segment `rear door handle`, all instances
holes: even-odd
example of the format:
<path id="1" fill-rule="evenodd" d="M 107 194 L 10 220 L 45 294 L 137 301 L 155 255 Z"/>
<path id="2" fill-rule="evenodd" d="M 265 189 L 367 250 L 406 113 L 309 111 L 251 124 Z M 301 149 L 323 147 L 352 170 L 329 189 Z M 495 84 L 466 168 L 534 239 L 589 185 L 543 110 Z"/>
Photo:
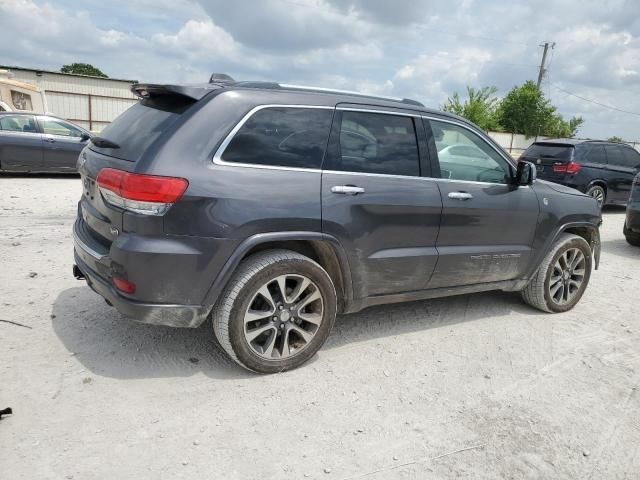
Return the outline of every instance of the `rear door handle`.
<path id="1" fill-rule="evenodd" d="M 355 195 L 360 194 L 365 192 L 365 188 L 349 185 L 343 185 L 339 186 L 334 186 L 331 188 L 331 192 L 336 194 Z"/>
<path id="2" fill-rule="evenodd" d="M 452 199 L 462 200 L 462 201 L 471 199 L 473 198 L 472 194 L 471 194 L 467 192 L 449 192 L 448 197 Z"/>

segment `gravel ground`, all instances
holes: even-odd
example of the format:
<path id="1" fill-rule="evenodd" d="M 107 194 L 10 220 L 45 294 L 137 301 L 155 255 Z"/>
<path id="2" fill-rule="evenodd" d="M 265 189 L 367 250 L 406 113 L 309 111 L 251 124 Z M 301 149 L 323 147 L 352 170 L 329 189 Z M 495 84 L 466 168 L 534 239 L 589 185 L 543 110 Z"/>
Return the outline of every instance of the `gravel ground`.
<path id="1" fill-rule="evenodd" d="M 0 319 L 25 325 L 0 322 L 0 407 L 13 406 L 14 414 L 0 420 L 0 475 L 1 479 L 258 478 L 275 479 L 323 478 L 376 480 L 398 478 L 543 478 L 592 479 L 640 478 L 640 249 L 627 246 L 622 235 L 624 209 L 607 209 L 604 214 L 602 262 L 582 300 L 573 311 L 553 316 L 526 307 L 515 294 L 497 292 L 379 307 L 339 318 L 327 344 L 309 364 L 295 371 L 271 376 L 255 376 L 231 364 L 215 344 L 210 323 L 192 331 L 142 325 L 126 320 L 71 274 L 72 256 L 71 227 L 80 190 L 78 178 L 14 177 L 0 177 Z"/>

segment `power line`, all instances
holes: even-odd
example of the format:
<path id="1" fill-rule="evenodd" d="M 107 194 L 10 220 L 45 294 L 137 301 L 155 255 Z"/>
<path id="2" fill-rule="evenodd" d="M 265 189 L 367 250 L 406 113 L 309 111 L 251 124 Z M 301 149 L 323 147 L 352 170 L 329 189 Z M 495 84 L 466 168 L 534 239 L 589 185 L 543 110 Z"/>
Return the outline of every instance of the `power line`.
<path id="1" fill-rule="evenodd" d="M 640 113 L 636 112 L 629 111 L 613 106 L 602 103 L 592 99 L 587 98 L 582 96 L 566 90 L 554 84 L 551 85 L 558 90 L 587 102 L 589 102 L 600 106 L 606 108 L 616 111 L 633 115 L 640 116 Z"/>

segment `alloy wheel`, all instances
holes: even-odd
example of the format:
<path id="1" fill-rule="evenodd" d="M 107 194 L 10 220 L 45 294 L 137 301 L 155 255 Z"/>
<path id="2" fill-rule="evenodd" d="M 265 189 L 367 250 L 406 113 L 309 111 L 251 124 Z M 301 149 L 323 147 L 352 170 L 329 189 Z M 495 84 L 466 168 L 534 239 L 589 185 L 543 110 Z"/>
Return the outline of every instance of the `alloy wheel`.
<path id="1" fill-rule="evenodd" d="M 253 296 L 244 315 L 244 333 L 245 339 L 253 352 L 262 358 L 270 360 L 279 360 L 293 356 L 306 348 L 315 336 L 322 321 L 324 312 L 324 304 L 321 292 L 316 284 L 307 277 L 297 274 L 288 274 L 275 277 L 263 284 Z"/>
<path id="2" fill-rule="evenodd" d="M 589 195 L 593 197 L 597 202 L 600 208 L 601 207 L 602 207 L 604 203 L 605 198 L 605 194 L 603 189 L 599 187 L 595 187 L 588 191 Z"/>
<path id="3" fill-rule="evenodd" d="M 559 305 L 564 305 L 572 301 L 580 290 L 584 280 L 586 271 L 586 260 L 582 251 L 577 248 L 570 248 L 560 255 L 553 267 L 549 282 L 549 294 L 553 302 Z"/>

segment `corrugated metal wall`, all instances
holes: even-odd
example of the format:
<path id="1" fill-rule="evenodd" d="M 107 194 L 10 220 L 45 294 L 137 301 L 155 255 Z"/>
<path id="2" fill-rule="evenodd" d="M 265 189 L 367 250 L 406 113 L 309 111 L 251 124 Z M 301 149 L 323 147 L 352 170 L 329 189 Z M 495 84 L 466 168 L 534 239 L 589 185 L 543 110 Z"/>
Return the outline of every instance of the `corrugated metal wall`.
<path id="1" fill-rule="evenodd" d="M 121 113 L 137 102 L 137 98 L 130 92 L 131 82 L 112 79 L 102 79 L 45 72 L 36 73 L 35 71 L 12 69 L 13 79 L 36 85 L 44 90 L 47 102 L 48 112 L 71 121 L 87 129 L 99 131 L 112 121 Z"/>

